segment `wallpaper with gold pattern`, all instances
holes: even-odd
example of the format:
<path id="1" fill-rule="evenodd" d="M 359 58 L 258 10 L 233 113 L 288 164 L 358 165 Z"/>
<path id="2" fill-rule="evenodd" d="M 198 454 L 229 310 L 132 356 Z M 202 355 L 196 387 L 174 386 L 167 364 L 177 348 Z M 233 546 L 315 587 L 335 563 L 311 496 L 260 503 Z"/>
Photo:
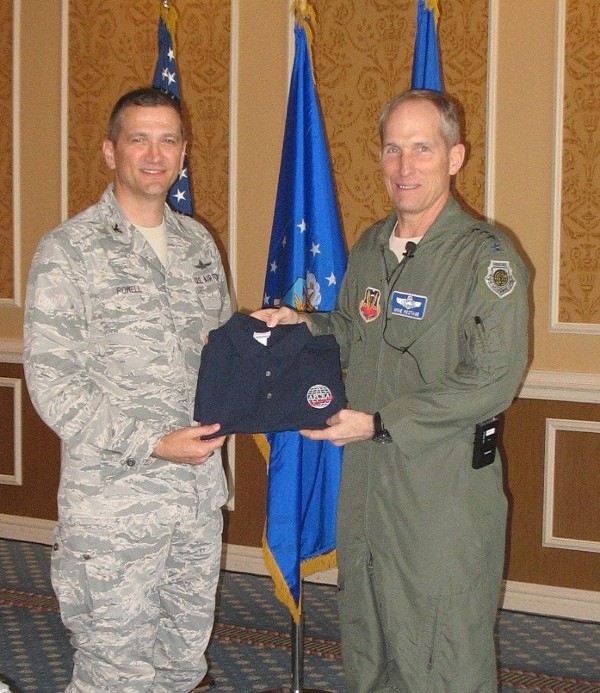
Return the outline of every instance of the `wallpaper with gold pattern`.
<path id="1" fill-rule="evenodd" d="M 600 6 L 597 0 L 568 0 L 565 33 L 565 54 L 561 212 L 559 322 L 600 324 Z"/>
<path id="2" fill-rule="evenodd" d="M 73 215 L 96 201 L 111 177 L 101 155 L 101 146 L 110 112 L 118 97 L 128 90 L 151 84 L 157 57 L 157 28 L 161 0 L 139 0 L 129 3 L 118 0 L 72 0 L 69 4 L 69 141 L 68 149 L 69 187 L 69 213 Z M 179 16 L 176 34 L 176 54 L 180 77 L 180 92 L 187 116 L 189 165 L 195 217 L 201 219 L 226 247 L 227 236 L 228 182 L 230 6 L 221 0 L 178 0 L 174 4 Z"/>
<path id="3" fill-rule="evenodd" d="M 346 238 L 350 247 L 367 224 L 387 213 L 389 206 L 379 173 L 376 122 L 382 104 L 397 91 L 409 86 L 415 23 L 414 0 L 312 0 L 318 17 L 313 50 L 318 91 L 325 122 Z M 600 197 L 598 193 L 600 150 L 600 73 L 598 66 L 600 34 L 600 11 L 596 0 L 567 0 L 561 207 L 559 320 L 565 323 L 600 324 Z M 116 0 L 69 2 L 69 213 L 77 212 L 95 201 L 110 178 L 99 151 L 112 104 L 123 91 L 151 81 L 157 52 L 157 23 L 160 0 L 138 0 L 133 4 Z M 177 44 L 183 99 L 191 124 L 190 163 L 196 215 L 204 219 L 226 247 L 227 215 L 230 3 L 223 0 L 176 0 L 179 17 Z M 458 194 L 477 212 L 483 213 L 484 193 L 488 0 L 440 0 L 440 42 L 445 88 L 464 105 L 469 159 L 457 179 Z M 5 192 L 0 198 L 3 223 L 0 232 L 0 299 L 12 296 L 12 128 L 12 3 L 0 3 L 1 52 L 0 69 L 0 148 L 0 184 Z"/>
<path id="4" fill-rule="evenodd" d="M 366 226 L 389 212 L 390 206 L 379 172 L 377 122 L 382 107 L 387 100 L 410 85 L 415 33 L 415 0 L 313 0 L 317 21 L 313 49 L 317 88 L 329 143 L 343 224 L 348 246 L 352 246 Z M 456 180 L 458 193 L 472 209 L 482 215 L 484 203 L 485 132 L 487 75 L 487 0 L 448 0 L 440 3 L 441 13 L 439 37 L 445 89 L 463 105 L 466 121 L 466 139 L 469 146 L 469 159 Z"/>
<path id="5" fill-rule="evenodd" d="M 0 299 L 9 299 L 14 298 L 13 283 L 14 276 L 13 257 L 13 207 L 12 140 L 13 134 L 12 111 L 13 106 L 12 91 L 12 78 L 13 62 L 12 58 L 13 40 L 12 2 L 1 2 L 0 8 L 0 167 L 0 249 Z"/>

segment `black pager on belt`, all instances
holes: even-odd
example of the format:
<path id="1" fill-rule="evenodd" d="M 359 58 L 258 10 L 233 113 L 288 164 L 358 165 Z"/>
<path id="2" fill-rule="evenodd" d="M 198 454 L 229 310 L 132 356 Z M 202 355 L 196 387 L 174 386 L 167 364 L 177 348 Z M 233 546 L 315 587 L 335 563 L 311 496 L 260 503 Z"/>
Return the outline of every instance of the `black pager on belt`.
<path id="1" fill-rule="evenodd" d="M 496 416 L 482 423 L 476 425 L 472 466 L 475 469 L 480 469 L 494 462 L 499 430 L 500 419 Z"/>

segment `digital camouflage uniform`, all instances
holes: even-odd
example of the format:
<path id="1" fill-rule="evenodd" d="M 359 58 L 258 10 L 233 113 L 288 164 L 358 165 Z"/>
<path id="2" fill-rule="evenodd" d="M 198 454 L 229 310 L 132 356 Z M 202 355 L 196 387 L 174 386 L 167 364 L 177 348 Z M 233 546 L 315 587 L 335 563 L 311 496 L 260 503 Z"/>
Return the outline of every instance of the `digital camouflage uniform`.
<path id="1" fill-rule="evenodd" d="M 114 197 L 111 184 L 97 204 L 48 233 L 39 244 L 30 273 L 25 312 L 25 374 L 33 402 L 42 419 L 62 438 L 63 448 L 58 502 L 59 516 L 52 560 L 52 577 L 64 623 L 71 632 L 75 652 L 73 679 L 67 691 L 86 693 L 188 692 L 206 673 L 204 653 L 212 627 L 221 551 L 222 510 L 227 490 L 219 450 L 201 465 L 178 464 L 150 456 L 158 440 L 166 433 L 191 424 L 200 353 L 207 333 L 226 321 L 231 311 L 225 276 L 217 249 L 209 233 L 197 222 L 165 208 L 169 264 L 165 269 L 143 236 L 128 222 Z"/>
<path id="2" fill-rule="evenodd" d="M 505 234 L 465 214 L 452 197 L 418 245 L 413 257 L 400 263 L 387 245 L 396 221 L 396 213 L 367 229 L 352 251 L 336 308 L 331 314 L 311 314 L 316 333 L 332 332 L 340 344 L 343 362 L 348 368 L 346 387 L 350 408 L 373 413 L 378 410 L 394 441 L 386 444 L 369 440 L 345 446 L 338 514 L 339 605 L 344 663 L 350 692 L 455 693 L 498 693 L 493 632 L 503 569 L 506 509 L 500 456 L 481 470 L 472 468 L 474 426 L 507 409 L 516 393 L 528 358 L 527 270 Z"/>

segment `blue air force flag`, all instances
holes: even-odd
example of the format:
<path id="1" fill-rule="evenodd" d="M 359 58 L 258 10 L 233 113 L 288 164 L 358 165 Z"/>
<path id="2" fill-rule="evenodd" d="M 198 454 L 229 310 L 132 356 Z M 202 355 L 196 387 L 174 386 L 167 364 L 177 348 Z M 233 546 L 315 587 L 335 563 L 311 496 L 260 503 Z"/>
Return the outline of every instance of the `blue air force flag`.
<path id="1" fill-rule="evenodd" d="M 437 0 L 417 0 L 417 20 L 411 87 L 415 89 L 426 89 L 443 92 L 440 64 L 437 31 L 439 12 Z"/>
<path id="2" fill-rule="evenodd" d="M 264 291 L 264 306 L 287 305 L 303 311 L 327 311 L 333 308 L 345 269 L 346 257 L 324 129 L 316 94 L 305 29 L 297 24 L 295 28 L 295 56 L 290 86 L 280 171 Z M 342 449 L 326 442 L 308 440 L 295 431 L 267 435 L 270 446 L 264 547 L 266 561 L 274 578 L 276 596 L 287 605 L 296 621 L 300 615 L 301 578 L 335 565 L 335 517 L 341 467 Z"/>

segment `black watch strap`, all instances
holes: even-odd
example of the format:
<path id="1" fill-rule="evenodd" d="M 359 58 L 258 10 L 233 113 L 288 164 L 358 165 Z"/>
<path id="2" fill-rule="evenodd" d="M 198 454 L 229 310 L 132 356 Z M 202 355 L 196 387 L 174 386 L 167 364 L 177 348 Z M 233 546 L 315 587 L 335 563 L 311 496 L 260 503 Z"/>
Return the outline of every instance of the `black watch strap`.
<path id="1" fill-rule="evenodd" d="M 381 416 L 379 412 L 375 412 L 373 416 L 374 428 L 374 433 L 371 439 L 377 442 L 383 443 L 392 441 L 391 435 L 384 425 L 382 421 Z"/>

